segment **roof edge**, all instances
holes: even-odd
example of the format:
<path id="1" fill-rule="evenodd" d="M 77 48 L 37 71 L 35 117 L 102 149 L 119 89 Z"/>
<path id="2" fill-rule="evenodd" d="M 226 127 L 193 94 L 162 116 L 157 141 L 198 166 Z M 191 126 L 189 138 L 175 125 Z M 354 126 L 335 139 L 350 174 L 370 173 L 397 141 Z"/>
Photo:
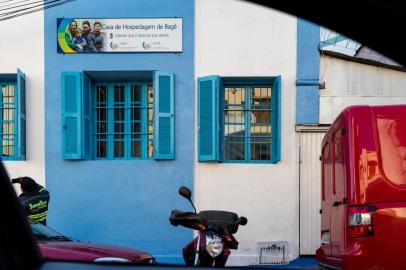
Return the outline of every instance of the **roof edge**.
<path id="1" fill-rule="evenodd" d="M 372 66 L 385 68 L 403 72 L 406 72 L 406 68 L 392 65 L 386 64 L 372 60 L 361 58 L 354 57 L 339 53 L 325 50 L 320 50 L 319 48 L 319 51 L 321 55 L 325 55 L 340 59 L 349 61 L 368 65 Z"/>

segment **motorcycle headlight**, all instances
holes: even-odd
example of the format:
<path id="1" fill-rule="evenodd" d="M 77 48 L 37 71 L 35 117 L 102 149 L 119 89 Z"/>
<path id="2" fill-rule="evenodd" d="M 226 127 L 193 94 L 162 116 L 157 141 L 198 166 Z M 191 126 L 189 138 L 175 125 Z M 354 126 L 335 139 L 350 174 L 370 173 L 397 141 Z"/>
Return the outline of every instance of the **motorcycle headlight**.
<path id="1" fill-rule="evenodd" d="M 221 238 L 216 235 L 212 234 L 214 235 L 206 235 L 206 250 L 209 254 L 210 256 L 214 258 L 218 256 L 222 253 L 224 245 L 224 244 Z"/>

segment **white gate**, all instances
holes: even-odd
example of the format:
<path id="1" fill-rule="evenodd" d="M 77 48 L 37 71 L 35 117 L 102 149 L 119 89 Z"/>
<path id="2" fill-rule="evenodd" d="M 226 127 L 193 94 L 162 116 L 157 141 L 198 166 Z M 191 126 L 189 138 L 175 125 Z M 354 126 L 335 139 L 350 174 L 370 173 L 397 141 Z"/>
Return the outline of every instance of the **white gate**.
<path id="1" fill-rule="evenodd" d="M 327 128 L 323 127 L 324 128 L 312 128 L 311 130 L 299 129 L 300 147 L 300 198 L 300 255 L 314 255 L 317 249 L 320 245 L 320 215 L 319 211 L 320 207 L 320 196 L 321 183 L 320 172 L 321 170 L 319 158 L 321 154 L 321 144 Z"/>

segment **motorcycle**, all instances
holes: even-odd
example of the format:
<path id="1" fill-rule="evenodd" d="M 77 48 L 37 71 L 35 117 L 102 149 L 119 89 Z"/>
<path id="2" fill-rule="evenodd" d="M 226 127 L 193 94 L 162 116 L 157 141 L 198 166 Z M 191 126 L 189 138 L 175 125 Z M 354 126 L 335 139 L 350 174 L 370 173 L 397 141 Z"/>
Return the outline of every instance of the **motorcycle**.
<path id="1" fill-rule="evenodd" d="M 179 188 L 179 194 L 188 200 L 192 206 L 195 212 L 185 212 L 178 210 L 172 210 L 169 220 L 172 225 L 176 226 L 180 225 L 187 228 L 193 229 L 198 231 L 197 236 L 183 248 L 182 252 L 185 263 L 189 266 L 207 266 L 224 267 L 232 249 L 238 250 L 238 242 L 233 235 L 237 232 L 239 225 L 245 226 L 248 221 L 244 216 L 239 217 L 236 213 L 225 211 L 212 210 L 197 212 L 195 207 L 191 199 L 192 193 L 189 188 L 183 187 Z"/>

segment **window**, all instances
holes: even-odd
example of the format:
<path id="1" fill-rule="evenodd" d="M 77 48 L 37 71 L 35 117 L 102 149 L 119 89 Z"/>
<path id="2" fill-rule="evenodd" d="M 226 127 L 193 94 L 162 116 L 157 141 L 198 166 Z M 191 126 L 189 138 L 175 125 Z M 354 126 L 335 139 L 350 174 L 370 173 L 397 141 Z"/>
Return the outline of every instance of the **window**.
<path id="1" fill-rule="evenodd" d="M 272 90 L 271 86 L 226 86 L 224 89 L 223 114 L 224 120 L 223 140 L 222 144 L 224 156 L 224 161 L 271 161 L 271 155 L 272 138 L 271 131 L 271 102 Z"/>
<path id="2" fill-rule="evenodd" d="M 150 80 L 125 79 L 118 81 L 91 78 L 90 76 L 81 72 L 62 72 L 62 79 L 62 112 L 62 150 L 64 159 L 121 159 L 125 160 L 144 159 L 175 159 L 174 126 L 174 75 L 169 73 L 150 72 Z M 107 71 L 102 73 L 108 75 Z"/>
<path id="3" fill-rule="evenodd" d="M 327 142 L 324 146 L 323 150 L 322 151 L 322 201 L 326 200 L 326 189 L 329 193 L 327 194 L 330 194 L 331 181 L 332 173 L 332 153 L 329 142 Z"/>
<path id="4" fill-rule="evenodd" d="M 14 82 L 2 82 L 1 85 L 1 112 L 0 110 L 1 118 L 2 141 L 1 146 L 1 153 L 3 158 L 14 157 L 15 153 L 16 140 L 17 134 L 15 133 L 16 129 L 16 107 L 15 90 L 16 86 Z"/>
<path id="5" fill-rule="evenodd" d="M 340 128 L 333 134 L 334 157 L 333 176 L 333 183 L 332 181 L 333 189 L 333 194 L 336 194 L 336 188 L 340 189 L 344 185 L 345 175 L 344 154 L 344 139 L 343 135 L 344 133 L 344 129 Z M 336 184 L 338 181 L 338 185 Z"/>
<path id="6" fill-rule="evenodd" d="M 107 83 L 96 83 L 94 89 L 94 116 L 95 114 L 94 122 L 95 154 L 97 159 L 145 159 L 152 158 L 153 154 L 153 88 L 151 83 L 135 82 L 111 82 Z"/>
<path id="7" fill-rule="evenodd" d="M 280 159 L 280 77 L 260 78 L 221 78 L 217 76 L 199 78 L 198 86 L 198 138 L 199 161 L 211 161 L 253 163 L 277 163 Z"/>
<path id="8" fill-rule="evenodd" d="M 26 123 L 25 118 L 25 76 L 19 69 L 16 74 L 0 74 L 0 89 L 1 93 L 0 102 L 0 121 L 1 139 L 0 148 L 1 158 L 4 160 L 25 160 L 25 139 L 26 135 L 25 128 Z"/>

